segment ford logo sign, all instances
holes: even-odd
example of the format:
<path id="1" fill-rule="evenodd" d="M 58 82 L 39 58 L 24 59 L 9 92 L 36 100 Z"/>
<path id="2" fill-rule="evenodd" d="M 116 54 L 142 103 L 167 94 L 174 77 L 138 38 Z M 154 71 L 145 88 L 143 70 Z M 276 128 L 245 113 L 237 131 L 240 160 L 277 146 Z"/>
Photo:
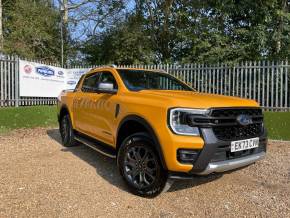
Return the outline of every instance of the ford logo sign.
<path id="1" fill-rule="evenodd" d="M 253 123 L 252 118 L 248 115 L 239 115 L 236 119 L 239 124 L 243 126 L 245 126 Z"/>
<path id="2" fill-rule="evenodd" d="M 76 84 L 76 82 L 74 81 L 68 81 L 67 84 L 72 85 Z"/>
<path id="3" fill-rule="evenodd" d="M 44 67 L 36 67 L 36 72 L 41 75 L 47 77 L 54 76 L 55 74 L 54 70 L 48 67 L 42 66 Z"/>
<path id="4" fill-rule="evenodd" d="M 58 74 L 58 75 L 62 75 L 60 76 L 64 75 L 64 72 L 63 71 L 59 71 Z"/>

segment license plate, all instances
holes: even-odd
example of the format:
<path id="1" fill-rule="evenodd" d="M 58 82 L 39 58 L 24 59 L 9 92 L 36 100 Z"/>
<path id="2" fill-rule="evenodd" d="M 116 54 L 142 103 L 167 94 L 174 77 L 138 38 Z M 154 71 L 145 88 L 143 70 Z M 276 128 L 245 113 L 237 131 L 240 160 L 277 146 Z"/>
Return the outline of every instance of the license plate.
<path id="1" fill-rule="evenodd" d="M 232 141 L 231 144 L 231 152 L 235 152 L 239 151 L 246 150 L 258 147 L 259 145 L 259 138 L 253 138 L 249 139 L 236 141 Z"/>

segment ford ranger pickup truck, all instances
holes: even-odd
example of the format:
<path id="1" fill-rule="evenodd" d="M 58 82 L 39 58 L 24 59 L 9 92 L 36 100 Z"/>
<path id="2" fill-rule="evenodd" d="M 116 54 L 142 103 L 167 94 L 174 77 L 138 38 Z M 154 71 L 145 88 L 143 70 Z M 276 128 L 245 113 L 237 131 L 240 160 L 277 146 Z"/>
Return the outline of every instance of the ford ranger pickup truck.
<path id="1" fill-rule="evenodd" d="M 103 154 L 116 159 L 117 165 L 121 175 L 131 191 L 136 194 L 147 197 L 153 197 L 167 189 L 174 180 L 179 179 L 191 178 L 195 176 L 228 171 L 249 165 L 263 158 L 266 152 L 267 140 L 262 111 L 257 102 L 251 100 L 213 94 L 200 93 L 178 79 L 163 71 L 139 69 L 107 67 L 102 67 L 91 70 L 82 76 L 74 90 L 63 91 L 58 98 L 58 113 L 59 127 L 63 145 L 68 147 L 82 143 Z"/>

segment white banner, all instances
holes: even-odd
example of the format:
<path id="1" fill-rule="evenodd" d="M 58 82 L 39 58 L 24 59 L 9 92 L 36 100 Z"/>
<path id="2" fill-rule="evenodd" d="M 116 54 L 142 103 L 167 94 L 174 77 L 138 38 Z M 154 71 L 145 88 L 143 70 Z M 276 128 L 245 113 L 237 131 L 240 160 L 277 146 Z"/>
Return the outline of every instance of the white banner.
<path id="1" fill-rule="evenodd" d="M 33 97 L 57 97 L 63 89 L 74 89 L 81 75 L 88 71 L 90 69 L 66 69 L 58 67 L 31 62 L 20 60 L 19 63 L 19 78 L 20 92 L 20 96 Z"/>
<path id="2" fill-rule="evenodd" d="M 67 69 L 66 72 L 66 89 L 74 89 L 77 83 L 82 75 L 90 70 L 89 68 L 76 68 L 74 69 Z"/>

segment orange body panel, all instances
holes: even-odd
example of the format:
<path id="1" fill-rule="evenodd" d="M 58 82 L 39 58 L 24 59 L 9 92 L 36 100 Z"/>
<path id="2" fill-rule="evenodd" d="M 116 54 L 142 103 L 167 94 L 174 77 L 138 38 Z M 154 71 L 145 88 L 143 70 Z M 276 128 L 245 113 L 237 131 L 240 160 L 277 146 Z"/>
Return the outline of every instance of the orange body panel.
<path id="1" fill-rule="evenodd" d="M 90 71 L 89 74 L 102 70 L 109 71 L 113 74 L 118 84 L 118 92 L 114 95 L 102 93 L 101 94 L 93 93 L 83 93 L 80 89 L 73 92 L 66 92 L 61 95 L 61 100 L 59 104 L 59 109 L 64 105 L 68 108 L 74 129 L 93 137 L 110 145 L 116 148 L 116 138 L 119 125 L 124 118 L 129 115 L 136 115 L 145 119 L 150 125 L 154 131 L 159 141 L 167 168 L 171 171 L 186 172 L 191 171 L 192 165 L 186 164 L 182 164 L 177 161 L 176 153 L 179 148 L 203 149 L 204 143 L 203 138 L 196 136 L 189 136 L 177 135 L 172 132 L 168 126 L 167 115 L 169 108 L 180 107 L 186 108 L 203 109 L 222 107 L 260 107 L 256 101 L 233 97 L 195 92 L 181 91 L 172 91 L 146 90 L 135 92 L 129 91 L 124 84 L 115 68 L 103 68 Z M 115 118 L 115 108 L 118 103 L 120 106 L 120 114 Z M 77 103 L 76 99 L 83 99 Z"/>

